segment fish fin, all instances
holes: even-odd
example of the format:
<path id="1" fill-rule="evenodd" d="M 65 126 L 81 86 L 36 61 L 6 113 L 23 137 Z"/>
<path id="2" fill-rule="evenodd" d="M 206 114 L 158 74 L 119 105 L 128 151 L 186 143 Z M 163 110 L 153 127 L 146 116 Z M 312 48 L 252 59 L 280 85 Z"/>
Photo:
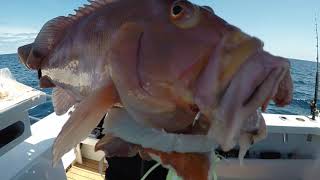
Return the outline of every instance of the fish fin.
<path id="1" fill-rule="evenodd" d="M 70 18 L 75 21 L 79 20 L 80 19 L 84 16 L 88 15 L 101 8 L 108 4 L 115 3 L 113 2 L 117 2 L 120 0 L 89 0 L 87 1 L 91 4 L 86 4 L 82 7 L 78 7 L 80 8 L 74 10 L 76 13 L 74 15 L 70 14 L 69 17 Z"/>
<path id="2" fill-rule="evenodd" d="M 52 51 L 57 45 L 60 41 L 65 35 L 65 32 L 68 27 L 72 24 L 72 19 L 71 21 L 69 17 L 59 16 L 49 21 L 44 25 L 34 41 L 32 49 L 28 57 L 27 62 L 27 66 L 31 68 L 32 69 L 39 69 L 40 66 L 42 62 Z"/>
<path id="3" fill-rule="evenodd" d="M 62 128 L 58 136 L 55 140 L 53 147 L 53 165 L 55 166 L 62 156 L 67 152 L 74 147 L 90 133 L 92 129 L 96 127 L 108 110 L 114 104 L 118 102 L 118 96 L 113 85 L 108 85 L 98 89 L 88 97 L 81 101 L 68 120 Z"/>
<path id="4" fill-rule="evenodd" d="M 22 64 L 26 64 L 27 59 L 29 55 L 33 45 L 33 43 L 29 44 L 22 46 L 18 48 L 18 55 L 21 63 L 22 61 Z"/>
<path id="5" fill-rule="evenodd" d="M 95 145 L 95 149 L 93 149 L 97 152 L 98 151 L 104 151 L 105 149 L 104 145 L 105 146 L 109 144 L 113 142 L 112 141 L 117 137 L 115 137 L 111 134 L 105 134 L 105 136 L 100 139 Z M 105 154 L 107 154 L 106 152 Z"/>
<path id="6" fill-rule="evenodd" d="M 74 15 L 69 15 L 69 17 L 74 18 L 72 19 L 77 20 L 86 15 L 88 15 L 100 8 L 104 7 L 104 6 L 113 2 L 115 2 L 118 0 L 89 0 L 87 1 L 91 4 L 86 4 L 82 7 L 78 7 L 80 8 L 73 10 L 77 13 Z"/>
<path id="7" fill-rule="evenodd" d="M 240 135 L 239 141 L 239 145 L 240 147 L 238 156 L 240 163 L 241 166 L 243 166 L 245 156 L 248 151 L 253 143 L 253 135 L 252 135 L 248 133 L 244 133 Z"/>
<path id="8" fill-rule="evenodd" d="M 75 15 L 71 14 L 67 16 L 60 16 L 53 19 L 49 21 L 44 25 L 33 43 L 33 47 L 28 57 L 27 66 L 32 69 L 39 69 L 43 60 L 49 55 L 58 44 L 65 35 L 68 28 L 86 16 L 107 5 L 118 0 L 96 0 L 94 1 L 90 1 L 89 0 L 90 4 L 75 10 Z"/>
<path id="9" fill-rule="evenodd" d="M 55 113 L 58 115 L 60 115 L 65 114 L 75 103 L 76 105 L 76 99 L 72 96 L 68 94 L 65 90 L 59 87 L 55 87 L 57 88 L 53 88 L 52 97 L 52 101 Z"/>
<path id="10" fill-rule="evenodd" d="M 96 11 L 104 7 L 109 4 L 120 1 L 118 0 L 88 0 L 89 4 L 84 4 L 83 7 L 79 7 L 79 8 L 74 10 L 75 12 L 75 14 L 70 14 L 69 13 L 68 18 L 74 22 L 81 20 L 84 16 L 87 16 Z"/>
<path id="11" fill-rule="evenodd" d="M 106 157 L 132 157 L 136 155 L 138 153 L 139 149 L 139 145 L 136 145 L 125 141 L 118 137 L 116 137 L 111 134 L 107 134 L 97 142 L 95 146 L 95 151 L 100 151 L 98 150 L 104 151 Z"/>

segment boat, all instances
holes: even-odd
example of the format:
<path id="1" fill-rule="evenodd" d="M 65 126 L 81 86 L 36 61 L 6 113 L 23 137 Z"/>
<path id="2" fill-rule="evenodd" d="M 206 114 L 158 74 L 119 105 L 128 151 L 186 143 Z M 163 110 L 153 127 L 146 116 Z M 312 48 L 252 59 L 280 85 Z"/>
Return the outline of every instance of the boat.
<path id="1" fill-rule="evenodd" d="M 0 76 L 0 140 L 0 167 L 1 169 L 0 180 L 18 179 L 29 180 L 38 179 L 59 180 L 67 179 L 66 170 L 76 161 L 83 165 L 82 155 L 90 161 L 100 161 L 104 156 L 102 152 L 98 153 L 91 153 L 95 144 L 98 139 L 88 137 L 83 143 L 82 152 L 80 152 L 80 146 L 72 150 L 63 157 L 61 162 L 56 167 L 52 167 L 51 148 L 54 140 L 57 136 L 63 125 L 68 118 L 68 113 L 62 116 L 58 116 L 53 113 L 31 125 L 30 120 L 35 118 L 29 116 L 27 110 L 43 103 L 47 101 L 48 95 L 40 91 L 17 82 L 13 79 L 9 69 L 0 69 Z"/>
<path id="2" fill-rule="evenodd" d="M 63 156 L 61 160 L 56 167 L 52 167 L 52 154 L 51 150 L 54 140 L 69 116 L 69 112 L 59 117 L 54 113 L 50 114 L 42 119 L 31 125 L 29 119 L 37 119 L 28 115 L 27 110 L 43 103 L 50 97 L 45 93 L 15 81 L 8 69 L 0 69 L 0 170 L 0 180 L 32 180 L 37 179 L 41 180 L 92 179 L 104 179 L 103 171 L 107 165 L 102 152 L 95 152 L 94 147 L 98 140 L 101 133 L 101 128 L 97 127 L 88 137 L 73 149 Z M 248 151 L 242 165 L 237 158 L 238 152 L 238 148 L 226 153 L 217 150 L 219 162 L 215 163 L 214 171 L 219 180 L 282 180 L 286 179 L 295 180 L 307 179 L 309 180 L 318 179 L 317 170 L 320 166 L 320 121 L 319 112 L 316 106 L 318 97 L 318 79 L 319 73 L 318 68 L 319 60 L 317 51 L 317 67 L 315 89 L 315 96 L 311 106 L 312 116 L 296 115 L 270 114 L 262 113 L 267 126 L 268 134 L 267 138 L 258 143 L 253 145 Z M 318 50 L 318 34 L 317 36 L 317 48 Z"/>

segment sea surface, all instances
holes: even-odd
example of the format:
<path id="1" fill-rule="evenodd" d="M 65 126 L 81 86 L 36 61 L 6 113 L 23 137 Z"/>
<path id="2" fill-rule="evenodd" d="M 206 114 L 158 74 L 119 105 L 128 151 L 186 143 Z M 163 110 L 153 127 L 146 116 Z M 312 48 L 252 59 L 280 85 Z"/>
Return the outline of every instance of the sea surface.
<path id="1" fill-rule="evenodd" d="M 313 100 L 315 78 L 316 64 L 315 62 L 298 60 L 291 60 L 291 72 L 294 83 L 294 94 L 292 103 L 288 106 L 284 108 L 280 108 L 276 107 L 273 103 L 270 104 L 267 110 L 268 113 L 286 114 L 299 115 L 309 115 L 310 113 L 309 103 L 312 98 Z M 0 55 L 0 68 L 9 68 L 12 74 L 13 74 L 17 81 L 40 90 L 50 95 L 52 91 L 51 89 L 40 89 L 38 84 L 37 73 L 31 71 L 27 69 L 19 62 L 17 54 L 10 54 L 8 55 Z M 42 118 L 53 112 L 53 108 L 49 98 L 48 102 L 28 111 L 30 115 L 38 118 Z"/>

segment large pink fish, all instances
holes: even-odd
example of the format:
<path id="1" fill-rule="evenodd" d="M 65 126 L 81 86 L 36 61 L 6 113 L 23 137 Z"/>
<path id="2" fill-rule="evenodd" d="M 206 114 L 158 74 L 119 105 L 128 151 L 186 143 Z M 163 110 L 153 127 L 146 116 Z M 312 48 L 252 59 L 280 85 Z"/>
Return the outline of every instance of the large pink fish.
<path id="1" fill-rule="evenodd" d="M 131 155 L 139 152 L 161 161 L 165 165 L 173 167 L 183 179 L 205 179 L 209 178 L 210 161 L 209 152 L 213 150 L 216 144 L 226 151 L 240 143 L 240 157 L 244 155 L 249 146 L 266 136 L 265 124 L 259 109 L 264 110 L 271 99 L 280 107 L 290 103 L 292 96 L 292 83 L 289 70 L 290 66 L 288 59 L 274 56 L 263 50 L 263 44 L 259 39 L 250 36 L 218 17 L 211 8 L 198 6 L 185 0 L 96 0 L 78 10 L 75 15 L 57 17 L 45 24 L 33 43 L 20 47 L 18 51 L 21 60 L 28 68 L 40 71 L 40 86 L 45 87 L 53 87 L 53 103 L 56 114 L 64 114 L 72 106 L 76 104 L 76 108 L 58 136 L 53 147 L 54 162 L 88 135 L 105 114 L 109 112 L 106 120 L 108 135 L 98 143 L 97 149 L 105 150 L 108 155 Z"/>

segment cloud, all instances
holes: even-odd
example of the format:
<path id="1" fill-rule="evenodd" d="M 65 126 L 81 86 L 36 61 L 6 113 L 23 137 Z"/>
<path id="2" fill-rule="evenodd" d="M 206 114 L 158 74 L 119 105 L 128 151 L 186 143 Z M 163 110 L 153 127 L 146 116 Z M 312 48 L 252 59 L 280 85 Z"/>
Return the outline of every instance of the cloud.
<path id="1" fill-rule="evenodd" d="M 33 29 L 27 28 L 7 27 L 0 27 L 0 54 L 4 54 L 15 53 L 17 52 L 17 48 L 23 45 L 33 42 L 36 36 L 38 31 Z"/>

